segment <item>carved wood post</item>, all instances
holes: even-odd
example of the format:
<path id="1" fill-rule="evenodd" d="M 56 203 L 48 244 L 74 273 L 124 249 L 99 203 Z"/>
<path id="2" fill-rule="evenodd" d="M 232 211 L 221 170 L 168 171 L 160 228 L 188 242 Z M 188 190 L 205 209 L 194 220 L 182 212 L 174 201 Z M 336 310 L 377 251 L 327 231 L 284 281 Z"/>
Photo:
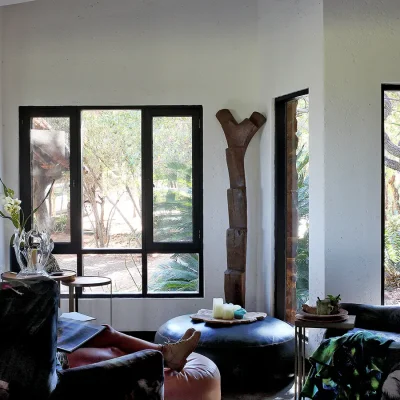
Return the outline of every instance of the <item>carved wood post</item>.
<path id="1" fill-rule="evenodd" d="M 256 133 L 262 126 L 266 122 L 266 118 L 258 112 L 254 112 L 249 119 L 245 119 L 239 125 L 229 110 L 224 109 L 218 112 L 216 116 L 222 127 L 227 140 L 228 146 L 226 150 L 226 156 L 230 182 L 230 188 L 227 192 L 229 219 L 229 228 L 226 235 L 227 255 L 227 268 L 224 281 L 225 298 L 226 302 L 240 305 L 245 308 L 246 261 L 247 231 L 247 207 L 246 186 L 244 164 L 244 159 L 247 148 L 251 140 Z"/>

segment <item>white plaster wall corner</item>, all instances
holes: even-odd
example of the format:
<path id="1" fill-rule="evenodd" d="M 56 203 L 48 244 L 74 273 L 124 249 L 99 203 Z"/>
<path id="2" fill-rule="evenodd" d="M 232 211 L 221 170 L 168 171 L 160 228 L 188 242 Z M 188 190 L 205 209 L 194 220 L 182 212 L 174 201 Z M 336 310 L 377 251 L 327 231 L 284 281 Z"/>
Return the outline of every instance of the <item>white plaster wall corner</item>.
<path id="1" fill-rule="evenodd" d="M 400 62 L 400 54 L 392 49 L 398 47 L 400 8 L 397 0 L 388 0 L 377 2 L 356 0 L 350 3 L 345 1 L 324 2 L 325 60 L 325 101 L 326 151 L 325 155 L 326 171 L 326 288 L 327 293 L 341 293 L 343 301 L 377 304 L 381 303 L 381 175 L 381 84 L 400 81 L 398 66 Z"/>
<path id="2" fill-rule="evenodd" d="M 324 160 L 324 98 L 323 94 L 324 74 L 323 8 L 320 0 L 311 0 L 266 1 L 260 0 L 258 4 L 259 24 L 259 40 L 262 53 L 261 62 L 261 81 L 260 98 L 267 110 L 268 121 L 261 139 L 260 153 L 261 173 L 263 244 L 261 260 L 259 270 L 264 272 L 268 281 L 261 283 L 267 293 L 266 303 L 270 314 L 274 308 L 274 229 L 275 219 L 274 210 L 275 194 L 274 165 L 275 141 L 274 98 L 304 89 L 310 88 L 310 154 L 310 176 L 310 291 L 311 297 L 324 291 L 325 281 L 325 245 L 324 222 L 325 218 L 324 187 L 325 183 Z"/>

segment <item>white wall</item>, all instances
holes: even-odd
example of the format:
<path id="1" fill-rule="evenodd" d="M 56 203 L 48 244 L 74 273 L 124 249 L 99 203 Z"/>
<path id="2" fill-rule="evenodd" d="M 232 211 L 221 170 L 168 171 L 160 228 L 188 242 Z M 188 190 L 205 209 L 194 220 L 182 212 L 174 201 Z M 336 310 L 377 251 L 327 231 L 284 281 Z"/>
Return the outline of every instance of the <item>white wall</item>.
<path id="1" fill-rule="evenodd" d="M 36 1 L 34 0 L 0 0 L 0 7 L 3 6 L 13 5 L 16 4 L 23 3 L 31 1 Z"/>
<path id="2" fill-rule="evenodd" d="M 274 282 L 274 194 L 275 190 L 274 173 L 275 141 L 274 98 L 308 88 L 310 92 L 310 274 L 312 278 L 310 285 L 312 299 L 324 294 L 324 187 L 325 183 L 324 172 L 324 145 L 323 122 L 324 105 L 323 90 L 323 21 L 321 0 L 259 0 L 259 48 L 261 71 L 261 108 L 266 108 L 269 119 L 262 135 L 260 148 L 262 207 L 262 232 L 259 245 L 260 253 L 259 267 L 262 279 L 259 279 L 258 294 L 258 309 L 265 307 L 272 313 L 274 303 L 273 298 L 275 287 Z"/>
<path id="3" fill-rule="evenodd" d="M 398 0 L 383 0 L 378 2 L 373 0 L 336 0 L 324 2 L 325 47 L 325 65 L 326 181 L 326 290 L 330 293 L 341 293 L 343 300 L 380 304 L 381 298 L 381 153 L 381 117 L 380 92 L 382 83 L 400 83 L 400 54 L 398 50 L 400 33 L 400 9 Z"/>
<path id="4" fill-rule="evenodd" d="M 6 8 L 4 22 L 4 73 L 3 100 L 5 138 L 4 162 L 7 166 L 4 176 L 9 186 L 18 187 L 18 107 L 24 105 L 117 105 L 154 104 L 199 104 L 204 106 L 204 237 L 205 299 L 181 300 L 158 300 L 154 299 L 114 300 L 114 327 L 123 330 L 154 330 L 171 317 L 211 306 L 213 297 L 220 297 L 223 293 L 223 274 L 226 267 L 225 231 L 228 227 L 226 192 L 229 185 L 225 156 L 226 141 L 214 114 L 221 108 L 232 108 L 239 120 L 248 117 L 253 110 L 265 111 L 258 108 L 257 19 L 257 0 L 161 0 L 145 1 L 117 0 L 77 0 L 61 1 L 43 0 Z M 256 299 L 256 281 L 259 184 L 259 138 L 255 138 L 249 147 L 246 159 L 248 186 L 249 226 L 247 307 L 254 310 Z M 87 301 L 80 311 L 108 319 L 108 301 Z M 7 225 L 6 238 L 12 233 Z"/>

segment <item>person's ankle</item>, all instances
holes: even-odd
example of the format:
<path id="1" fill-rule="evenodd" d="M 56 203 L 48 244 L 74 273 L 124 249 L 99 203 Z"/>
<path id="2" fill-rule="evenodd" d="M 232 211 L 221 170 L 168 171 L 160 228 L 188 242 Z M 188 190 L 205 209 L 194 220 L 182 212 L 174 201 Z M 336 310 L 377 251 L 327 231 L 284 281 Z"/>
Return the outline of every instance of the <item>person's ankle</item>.
<path id="1" fill-rule="evenodd" d="M 200 338 L 201 332 L 195 331 L 190 338 L 182 340 L 175 343 L 168 343 L 163 345 L 161 350 L 164 358 L 164 362 L 165 366 L 173 370 L 180 372 L 184 367 L 186 363 L 188 357 L 196 348 Z"/>

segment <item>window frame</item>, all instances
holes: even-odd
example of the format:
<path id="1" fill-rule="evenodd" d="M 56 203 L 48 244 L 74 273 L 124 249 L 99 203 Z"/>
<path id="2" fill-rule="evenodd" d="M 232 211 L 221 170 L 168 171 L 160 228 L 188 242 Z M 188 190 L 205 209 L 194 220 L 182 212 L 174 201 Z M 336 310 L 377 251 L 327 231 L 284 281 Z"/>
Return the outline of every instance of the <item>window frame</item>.
<path id="1" fill-rule="evenodd" d="M 386 212 L 385 205 L 385 182 L 386 184 L 385 175 L 385 122 L 384 109 L 385 105 L 384 100 L 385 100 L 384 96 L 386 91 L 400 91 L 400 84 L 382 84 L 381 87 L 381 304 L 385 306 L 385 216 Z"/>
<path id="2" fill-rule="evenodd" d="M 31 164 L 31 119 L 36 118 L 65 117 L 70 119 L 70 219 L 75 222 L 71 227 L 71 241 L 67 243 L 56 242 L 54 247 L 53 254 L 68 254 L 77 256 L 77 276 L 82 276 L 83 270 L 83 256 L 87 254 L 142 254 L 142 293 L 113 293 L 114 298 L 204 298 L 203 246 L 203 106 L 185 106 L 53 106 L 19 106 L 19 175 L 20 197 L 24 214 L 29 215 L 32 209 Z M 142 114 L 141 141 L 142 167 L 142 247 L 138 249 L 119 248 L 89 249 L 84 249 L 82 245 L 82 195 L 81 164 L 82 154 L 81 131 L 81 113 L 86 110 L 141 110 Z M 191 116 L 193 120 L 192 131 L 192 177 L 193 241 L 189 243 L 183 243 L 153 242 L 153 157 L 152 139 L 153 133 L 152 117 L 163 117 L 186 116 Z M 199 254 L 199 293 L 189 292 L 168 293 L 148 293 L 147 254 L 158 254 L 181 253 Z M 108 298 L 109 294 L 83 294 L 81 289 L 77 288 L 77 298 Z M 26 228 L 30 230 L 32 225 L 28 223 Z M 29 174 L 20 173 L 27 170 Z"/>
<path id="3" fill-rule="evenodd" d="M 275 241 L 275 316 L 280 319 L 286 320 L 286 252 L 287 234 L 286 236 L 287 213 L 287 206 L 286 202 L 287 192 L 287 147 L 286 134 L 287 126 L 286 121 L 287 119 L 286 106 L 288 102 L 302 96 L 309 95 L 309 88 L 299 91 L 275 98 L 275 235 L 274 233 Z"/>

